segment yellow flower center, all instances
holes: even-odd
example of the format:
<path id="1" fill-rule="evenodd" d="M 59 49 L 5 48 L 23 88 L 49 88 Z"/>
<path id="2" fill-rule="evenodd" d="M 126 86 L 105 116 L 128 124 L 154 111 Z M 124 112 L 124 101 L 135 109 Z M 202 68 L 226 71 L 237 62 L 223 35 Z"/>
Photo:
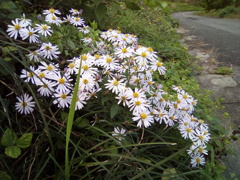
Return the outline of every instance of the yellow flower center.
<path id="1" fill-rule="evenodd" d="M 54 13 L 55 11 L 55 9 L 51 8 L 49 10 L 50 13 Z"/>
<path id="2" fill-rule="evenodd" d="M 112 62 L 112 58 L 107 58 L 106 61 L 107 63 L 111 63 Z"/>
<path id="3" fill-rule="evenodd" d="M 122 53 L 126 53 L 127 51 L 126 47 L 125 49 L 124 47 L 122 50 Z"/>
<path id="4" fill-rule="evenodd" d="M 200 140 L 203 140 L 203 136 L 201 134 L 199 137 Z"/>
<path id="5" fill-rule="evenodd" d="M 186 130 L 189 134 L 191 132 L 191 128 L 187 128 Z"/>
<path id="6" fill-rule="evenodd" d="M 45 76 L 45 74 L 41 72 L 39 75 L 40 78 L 44 78 Z"/>
<path id="7" fill-rule="evenodd" d="M 85 78 L 83 81 L 84 84 L 87 84 L 88 82 L 87 78 L 86 80 Z"/>
<path id="8" fill-rule="evenodd" d="M 199 164 L 201 161 L 201 159 L 200 158 L 196 158 L 196 162 Z"/>
<path id="9" fill-rule="evenodd" d="M 184 99 L 187 99 L 188 97 L 185 93 L 183 96 Z"/>
<path id="10" fill-rule="evenodd" d="M 134 99 L 135 98 L 139 97 L 139 94 L 135 92 L 133 94 Z"/>
<path id="11" fill-rule="evenodd" d="M 77 17 L 76 16 L 75 20 L 78 21 L 81 19 Z"/>
<path id="12" fill-rule="evenodd" d="M 67 66 L 72 69 L 72 67 L 73 69 L 75 65 L 74 64 L 74 63 L 71 63 Z"/>
<path id="13" fill-rule="evenodd" d="M 184 125 L 187 126 L 189 124 L 186 122 L 184 122 Z"/>
<path id="14" fill-rule="evenodd" d="M 142 52 L 141 55 L 142 57 L 146 57 L 148 55 L 144 52 Z"/>
<path id="15" fill-rule="evenodd" d="M 46 69 L 49 71 L 52 71 L 53 67 L 49 65 L 49 67 L 48 65 Z"/>
<path id="16" fill-rule="evenodd" d="M 66 81 L 62 78 L 61 78 L 58 80 L 59 84 L 64 84 L 65 82 Z"/>
<path id="17" fill-rule="evenodd" d="M 47 88 L 48 87 L 47 84 L 43 84 L 42 86 L 43 88 Z"/>
<path id="18" fill-rule="evenodd" d="M 199 123 L 203 124 L 205 122 L 203 120 L 199 120 Z"/>
<path id="19" fill-rule="evenodd" d="M 42 29 L 45 30 L 49 29 L 48 28 L 47 25 L 42 25 Z"/>
<path id="20" fill-rule="evenodd" d="M 114 86 L 118 86 L 119 84 L 119 83 L 116 79 L 113 83 Z"/>
<path id="21" fill-rule="evenodd" d="M 20 30 L 21 26 L 17 24 L 13 27 L 17 30 Z"/>
<path id="22" fill-rule="evenodd" d="M 140 116 L 142 119 L 146 119 L 147 118 L 147 114 L 143 113 L 141 113 Z"/>
<path id="23" fill-rule="evenodd" d="M 34 75 L 34 73 L 32 72 L 28 72 L 28 77 L 33 77 Z"/>
<path id="24" fill-rule="evenodd" d="M 152 85 L 154 83 L 152 81 L 148 81 L 148 85 Z"/>
<path id="25" fill-rule="evenodd" d="M 67 95 L 66 94 L 62 94 L 61 97 L 62 99 L 66 99 Z"/>
<path id="26" fill-rule="evenodd" d="M 28 34 L 30 36 L 34 35 L 33 34 L 33 32 L 29 31 Z"/>
<path id="27" fill-rule="evenodd" d="M 203 148 L 200 147 L 198 150 L 198 152 L 202 153 L 203 152 Z"/>
<path id="28" fill-rule="evenodd" d="M 176 118 L 173 116 L 171 116 L 170 119 L 173 120 Z"/>
<path id="29" fill-rule="evenodd" d="M 50 50 L 52 48 L 50 46 L 46 46 L 45 48 L 46 50 Z"/>
<path id="30" fill-rule="evenodd" d="M 121 100 L 125 101 L 126 100 L 126 96 L 123 96 L 122 95 Z"/>
<path id="31" fill-rule="evenodd" d="M 56 17 L 54 16 L 52 16 L 52 20 L 56 20 Z"/>
<path id="32" fill-rule="evenodd" d="M 26 108 L 27 104 L 26 102 L 22 102 L 21 104 L 24 108 L 25 106 Z"/>
<path id="33" fill-rule="evenodd" d="M 136 71 L 138 71 L 138 67 L 134 66 L 133 69 Z"/>
<path id="34" fill-rule="evenodd" d="M 159 68 L 160 66 L 161 68 L 162 64 L 161 62 L 157 62 L 156 64 Z"/>
<path id="35" fill-rule="evenodd" d="M 84 65 L 83 67 L 83 71 L 84 69 L 85 71 L 89 69 L 90 68 L 86 65 Z"/>
<path id="36" fill-rule="evenodd" d="M 83 61 L 87 60 L 87 56 L 85 55 L 83 55 L 82 58 L 82 60 L 85 60 Z"/>
<path id="37" fill-rule="evenodd" d="M 96 58 L 97 59 L 101 58 L 100 57 L 100 55 L 97 54 L 93 56 Z"/>
<path id="38" fill-rule="evenodd" d="M 136 101 L 135 104 L 137 106 L 141 105 L 141 101 Z"/>
<path id="39" fill-rule="evenodd" d="M 147 50 L 150 52 L 153 52 L 153 50 L 150 46 Z"/>

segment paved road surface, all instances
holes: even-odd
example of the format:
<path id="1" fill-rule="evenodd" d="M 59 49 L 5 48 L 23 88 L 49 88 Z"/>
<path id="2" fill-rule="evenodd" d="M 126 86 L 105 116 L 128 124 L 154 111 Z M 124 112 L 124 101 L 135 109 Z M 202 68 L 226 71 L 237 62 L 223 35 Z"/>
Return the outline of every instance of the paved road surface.
<path id="1" fill-rule="evenodd" d="M 226 19 L 214 18 L 204 17 L 193 15 L 193 12 L 179 12 L 172 14 L 173 17 L 179 20 L 180 25 L 184 28 L 190 30 L 191 35 L 195 35 L 201 39 L 198 39 L 208 44 L 209 44 L 210 48 L 214 48 L 217 53 L 218 60 L 221 64 L 231 66 L 240 66 L 240 20 L 236 19 Z"/>

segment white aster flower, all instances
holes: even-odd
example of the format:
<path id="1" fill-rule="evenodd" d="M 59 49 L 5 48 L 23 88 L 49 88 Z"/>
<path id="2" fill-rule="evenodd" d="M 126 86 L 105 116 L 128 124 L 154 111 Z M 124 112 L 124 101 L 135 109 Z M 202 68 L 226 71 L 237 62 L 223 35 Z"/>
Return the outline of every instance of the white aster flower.
<path id="1" fill-rule="evenodd" d="M 81 78 L 80 79 L 79 85 L 79 89 L 83 91 L 83 90 L 87 90 L 88 91 L 92 89 L 93 87 L 94 89 L 95 83 L 95 77 L 94 79 L 91 75 L 87 74 L 83 74 Z"/>
<path id="2" fill-rule="evenodd" d="M 48 16 L 51 15 L 57 15 L 55 14 L 60 15 L 61 15 L 61 12 L 60 11 L 53 8 L 51 8 L 47 10 L 43 10 L 43 14 Z"/>
<path id="3" fill-rule="evenodd" d="M 61 26 L 59 25 L 63 22 L 60 17 L 57 17 L 57 16 L 53 14 L 54 15 L 48 15 L 45 17 L 45 21 L 49 23 L 54 24 L 58 26 Z"/>
<path id="4" fill-rule="evenodd" d="M 81 17 L 75 17 L 73 15 L 70 21 L 70 23 L 74 25 L 75 26 L 83 26 L 85 22 L 84 21 Z"/>
<path id="5" fill-rule="evenodd" d="M 56 54 L 60 54 L 60 50 L 59 52 L 58 49 L 57 45 L 53 45 L 49 42 L 50 43 L 43 43 L 39 50 L 39 54 L 45 58 L 53 60 L 51 59 L 56 58 L 58 58 L 58 55 Z"/>
<path id="6" fill-rule="evenodd" d="M 25 79 L 24 83 L 25 82 L 30 82 L 34 84 L 36 84 L 37 81 L 38 83 L 38 79 L 35 73 L 35 68 L 32 66 L 30 66 L 29 69 L 30 69 L 29 71 L 24 69 L 22 69 L 20 77 L 21 78 Z"/>
<path id="7" fill-rule="evenodd" d="M 41 57 L 41 56 L 37 50 L 35 51 L 30 52 L 28 55 L 27 55 L 30 61 L 39 62 Z"/>
<path id="8" fill-rule="evenodd" d="M 147 128 L 147 127 L 151 126 L 151 125 L 154 121 L 153 117 L 150 113 L 149 111 L 144 111 L 140 113 L 134 113 L 132 114 L 136 117 L 131 118 L 134 120 L 132 121 L 138 121 L 138 122 L 137 126 L 141 128 L 143 126 Z"/>
<path id="9" fill-rule="evenodd" d="M 201 155 L 197 154 L 193 156 L 191 160 L 192 167 L 198 167 L 200 165 L 204 165 L 205 163 L 205 159 L 203 155 Z"/>
<path id="10" fill-rule="evenodd" d="M 83 33 L 83 34 L 87 34 L 91 32 L 90 31 L 88 28 L 90 26 L 84 25 L 82 27 L 78 27 L 79 31 Z"/>
<path id="11" fill-rule="evenodd" d="M 26 26 L 26 24 L 22 21 L 18 22 L 20 21 L 17 19 L 16 18 L 14 22 L 12 19 L 12 24 L 14 25 L 8 25 L 8 29 L 5 31 L 7 31 L 9 36 L 15 38 L 13 39 L 17 39 L 17 38 L 19 34 Z"/>
<path id="12" fill-rule="evenodd" d="M 64 90 L 66 91 L 62 92 L 58 90 L 54 93 L 53 97 L 57 98 L 53 101 L 53 104 L 57 104 L 58 107 L 61 108 L 69 107 L 71 103 L 72 97 L 73 96 L 68 94 L 70 94 L 70 91 L 68 90 Z"/>
<path id="13" fill-rule="evenodd" d="M 118 94 L 120 92 L 124 91 L 125 89 L 125 83 L 123 81 L 125 80 L 118 80 L 114 78 L 112 79 L 114 80 L 108 80 L 108 83 L 105 84 L 105 87 L 110 90 L 112 90 L 112 92 Z"/>
<path id="14" fill-rule="evenodd" d="M 51 28 L 51 27 L 46 24 L 36 24 L 35 30 L 40 34 L 44 36 L 51 36 L 53 32 Z"/>
<path id="15" fill-rule="evenodd" d="M 35 106 L 35 102 L 32 102 L 33 98 L 33 97 L 25 93 L 26 94 L 24 94 L 19 97 L 17 97 L 18 102 L 17 102 L 15 106 L 16 110 L 22 114 L 29 114 L 35 109 L 33 109 Z"/>
<path id="16" fill-rule="evenodd" d="M 57 73 L 52 74 L 51 79 L 54 80 L 55 83 L 54 86 L 57 86 L 56 91 L 59 92 L 66 92 L 70 90 L 72 90 L 72 84 L 70 83 L 72 80 L 70 76 L 70 74 L 66 74 L 66 72 L 64 75 L 60 75 L 62 74 L 58 71 Z"/>
<path id="17" fill-rule="evenodd" d="M 112 133 L 112 137 L 113 136 L 117 139 L 119 143 L 123 140 L 126 135 L 125 132 L 126 134 L 126 129 L 117 127 L 114 127 L 114 132 Z"/>
<path id="18" fill-rule="evenodd" d="M 40 81 L 38 85 L 41 87 L 37 90 L 42 96 L 44 96 L 48 97 L 52 95 L 54 91 L 54 82 L 44 79 L 41 80 L 43 81 Z"/>
<path id="19" fill-rule="evenodd" d="M 134 52 L 133 48 L 129 47 L 124 47 L 126 46 L 119 48 L 115 50 L 115 54 L 116 54 L 118 58 L 122 59 L 131 57 L 133 54 L 133 50 Z"/>
<path id="20" fill-rule="evenodd" d="M 35 43 L 39 42 L 38 37 L 39 37 L 36 33 L 35 35 L 36 30 L 35 30 L 31 27 L 27 27 L 29 28 L 25 28 L 20 31 L 20 35 L 22 38 L 22 40 L 24 40 L 28 38 L 29 38 L 29 42 L 31 43 Z"/>

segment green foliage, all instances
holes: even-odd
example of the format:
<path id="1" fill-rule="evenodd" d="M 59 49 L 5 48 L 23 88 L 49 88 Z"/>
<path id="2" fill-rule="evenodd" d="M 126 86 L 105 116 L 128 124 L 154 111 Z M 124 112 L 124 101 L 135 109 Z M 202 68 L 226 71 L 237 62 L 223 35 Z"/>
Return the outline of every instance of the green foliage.
<path id="1" fill-rule="evenodd" d="M 237 8 L 236 8 L 232 6 L 228 6 L 224 8 L 219 10 L 218 12 L 218 16 L 223 18 L 224 17 L 228 16 L 237 12 Z"/>
<path id="2" fill-rule="evenodd" d="M 18 158 L 21 154 L 21 149 L 23 149 L 27 148 L 31 145 L 32 137 L 33 136 L 32 133 L 28 133 L 24 134 L 19 138 L 17 138 L 17 136 L 14 131 L 8 128 L 4 133 L 1 139 L 1 145 L 6 146 L 5 150 L 5 154 L 10 157 L 13 158 Z"/>
<path id="3" fill-rule="evenodd" d="M 221 9 L 226 7 L 227 6 L 236 5 L 237 1 L 236 3 L 236 0 L 214 0 L 216 1 L 208 0 L 202 0 L 201 3 L 202 6 L 208 11 L 212 9 Z"/>
<path id="4" fill-rule="evenodd" d="M 225 67 L 220 67 L 216 69 L 215 72 L 217 74 L 228 75 L 233 73 L 233 70 L 231 68 Z"/>

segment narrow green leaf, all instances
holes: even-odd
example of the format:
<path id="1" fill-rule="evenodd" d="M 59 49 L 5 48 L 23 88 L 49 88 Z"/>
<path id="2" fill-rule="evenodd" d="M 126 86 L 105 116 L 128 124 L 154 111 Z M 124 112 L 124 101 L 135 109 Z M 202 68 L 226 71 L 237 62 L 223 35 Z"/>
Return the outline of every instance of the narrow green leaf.
<path id="1" fill-rule="evenodd" d="M 28 148 L 30 145 L 32 140 L 33 134 L 31 133 L 25 133 L 27 134 L 23 134 L 17 141 L 17 146 L 21 148 Z"/>
<path id="2" fill-rule="evenodd" d="M 9 146 L 5 148 L 5 154 L 10 157 L 12 158 L 16 158 L 20 156 L 21 154 L 21 149 L 19 147 L 15 146 Z"/>
<path id="3" fill-rule="evenodd" d="M 4 133 L 1 139 L 1 144 L 5 146 L 11 146 L 15 145 L 17 141 L 17 137 L 14 131 L 8 128 Z"/>

